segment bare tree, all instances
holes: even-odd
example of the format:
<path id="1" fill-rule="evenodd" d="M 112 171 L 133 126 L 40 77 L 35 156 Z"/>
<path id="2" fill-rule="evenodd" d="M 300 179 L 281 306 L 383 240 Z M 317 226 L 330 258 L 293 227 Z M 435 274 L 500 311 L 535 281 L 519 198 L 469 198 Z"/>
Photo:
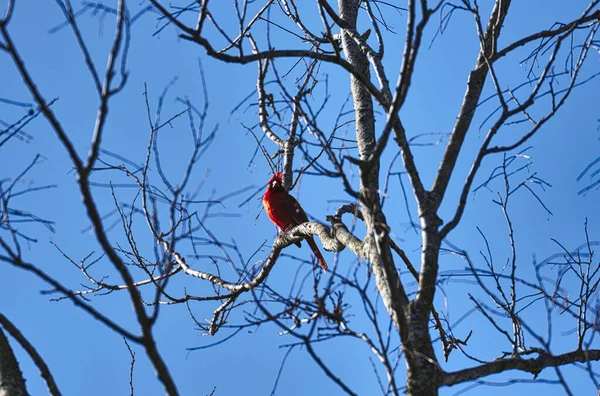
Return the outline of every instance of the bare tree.
<path id="1" fill-rule="evenodd" d="M 177 385 L 157 346 L 156 324 L 162 310 L 183 303 L 199 329 L 209 335 L 274 323 L 287 338 L 289 351 L 301 345 L 328 378 L 347 394 L 357 394 L 346 375 L 318 352 L 318 344 L 338 338 L 367 344 L 382 394 L 436 395 L 442 387 L 470 383 L 463 391 L 485 384 L 488 376 L 514 370 L 534 375 L 553 370 L 553 379 L 541 379 L 574 394 L 563 366 L 574 366 L 587 372 L 592 387 L 599 387 L 593 362 L 600 359 L 600 349 L 594 348 L 598 328 L 597 287 L 600 282 L 600 264 L 593 254 L 596 243 L 585 224 L 580 247 L 565 246 L 556 238 L 556 252 L 541 261 L 525 259 L 516 247 L 520 230 L 512 214 L 513 202 L 526 192 L 548 216 L 553 210 L 544 203 L 543 191 L 550 184 L 532 168 L 531 147 L 578 87 L 593 80 L 600 72 L 590 58 L 598 49 L 597 31 L 600 27 L 600 1 L 588 1 L 576 17 L 506 40 L 513 1 L 496 0 L 491 8 L 474 1 L 409 1 L 401 5 L 380 1 L 351 0 L 300 2 L 292 0 L 236 1 L 229 13 L 210 0 L 173 4 L 154 0 L 139 12 L 153 11 L 158 16 L 157 35 L 173 31 L 212 60 L 256 69 L 255 92 L 235 106 L 254 110 L 240 125 L 256 145 L 249 162 L 254 165 L 267 158 L 281 165 L 289 191 L 307 176 L 329 178 L 344 190 L 345 201 L 327 217 L 328 225 L 312 221 L 282 233 L 270 244 L 242 248 L 227 235 L 215 234 L 212 222 L 232 214 L 218 208 L 240 196 L 244 206 L 264 189 L 240 184 L 221 193 L 202 193 L 201 160 L 218 135 L 219 128 L 208 125 L 209 103 L 203 66 L 199 67 L 204 90 L 202 106 L 186 98 L 175 98 L 182 110 L 167 114 L 162 107 L 172 85 L 167 85 L 156 103 L 145 86 L 148 140 L 143 158 L 133 158 L 127 149 L 114 153 L 103 146 L 109 110 L 128 82 L 127 58 L 133 23 L 141 14 L 132 16 L 124 0 L 114 7 L 89 2 L 76 12 L 68 0 L 56 2 L 66 20 L 59 28 L 70 28 L 83 57 L 98 98 L 96 120 L 85 156 L 28 68 L 28 62 L 13 39 L 12 20 L 17 1 L 10 1 L 0 24 L 0 50 L 11 62 L 34 101 L 21 118 L 5 123 L 0 143 L 27 138 L 23 128 L 33 118 L 43 116 L 72 163 L 79 191 L 99 252 L 72 259 L 67 247 L 55 245 L 60 254 L 81 273 L 86 283 L 83 289 L 68 287 L 30 261 L 20 245 L 34 239 L 14 225 L 23 220 L 52 229 L 54 223 L 13 206 L 15 196 L 42 193 L 54 185 L 17 191 L 16 183 L 40 161 L 37 156 L 26 169 L 7 174 L 1 186 L 0 261 L 35 274 L 59 294 L 144 351 L 168 395 L 178 394 Z M 467 74 L 454 76 L 467 84 L 453 125 L 448 132 L 428 133 L 411 130 L 402 114 L 415 90 L 423 51 L 435 46 L 456 18 L 469 16 L 478 46 Z M 287 247 L 315 234 L 325 249 L 337 253 L 331 273 L 323 274 L 301 265 L 288 289 L 267 280 L 275 264 L 289 253 Z M 449 239 L 463 224 L 470 194 L 481 190 L 492 192 L 491 207 L 503 216 L 506 242 L 491 240 L 485 226 L 460 230 L 475 235 L 468 247 L 455 246 Z M 81 30 L 79 16 L 88 9 L 117 19 L 105 71 L 100 71 Z M 161 155 L 164 130 L 188 118 L 187 159 L 178 180 L 166 170 L 169 159 Z M 115 293 L 128 295 L 139 330 L 128 330 L 95 307 L 93 296 Z M 457 327 L 464 321 L 486 322 L 492 330 L 486 351 L 469 348 L 475 333 Z M 451 321 L 447 288 L 467 284 L 470 288 L 451 304 L 464 314 Z M 410 238 L 401 241 L 398 218 L 407 218 L 421 255 L 413 255 Z M 556 322 L 572 327 L 570 349 L 557 348 Z M 328 76 L 342 74 L 349 85 L 348 92 L 330 92 Z M 430 150 L 431 178 L 415 150 L 424 144 Z M 525 69 L 524 79 L 515 81 L 506 70 L 518 64 Z M 442 253 L 462 263 L 453 269 L 441 265 Z M 510 252 L 506 261 L 494 253 L 503 242 Z M 397 73 L 389 52 L 402 53 Z M 459 369 L 452 361 L 454 349 L 462 354 Z M 108 203 L 99 201 L 109 191 L 111 211 L 103 212 Z M 501 379 L 507 383 L 527 382 L 526 378 Z M 468 171 L 462 171 L 458 161 L 469 161 Z M 107 282 L 109 273 L 118 276 L 119 282 Z M 546 315 L 542 326 L 535 310 Z M 399 19 L 405 24 L 400 33 L 396 32 Z M 385 120 L 376 121 L 376 114 L 385 114 Z M 209 321 L 196 319 L 210 313 Z M 398 82 L 391 87 L 390 73 Z"/>

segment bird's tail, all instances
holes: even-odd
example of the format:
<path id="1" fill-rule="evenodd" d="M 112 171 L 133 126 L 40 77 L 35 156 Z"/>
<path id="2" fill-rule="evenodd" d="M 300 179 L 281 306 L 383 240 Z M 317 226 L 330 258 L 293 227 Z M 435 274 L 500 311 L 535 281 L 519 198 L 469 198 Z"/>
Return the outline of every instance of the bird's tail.
<path id="1" fill-rule="evenodd" d="M 319 264 L 325 273 L 326 271 L 327 273 L 328 266 L 323 257 L 315 242 L 313 237 L 312 236 L 308 238 L 306 238 L 306 240 L 309 245 Z"/>

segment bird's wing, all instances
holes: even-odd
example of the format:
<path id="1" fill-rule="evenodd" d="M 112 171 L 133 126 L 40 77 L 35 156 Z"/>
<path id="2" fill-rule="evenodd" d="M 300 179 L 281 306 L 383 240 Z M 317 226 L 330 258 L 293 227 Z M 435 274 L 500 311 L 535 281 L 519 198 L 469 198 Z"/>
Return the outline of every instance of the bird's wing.
<path id="1" fill-rule="evenodd" d="M 294 226 L 297 225 L 304 223 L 309 221 L 309 220 L 305 212 L 299 203 L 294 197 L 290 195 L 290 200 L 288 201 L 290 205 L 289 209 L 293 219 L 295 223 Z"/>
<path id="2" fill-rule="evenodd" d="M 292 195 L 288 194 L 285 200 L 283 201 L 285 206 L 285 211 L 290 214 L 291 217 L 289 226 L 284 230 L 282 228 L 282 232 L 297 225 L 304 223 L 308 221 L 308 217 L 299 203 Z M 301 241 L 295 242 L 296 246 L 301 247 Z"/>

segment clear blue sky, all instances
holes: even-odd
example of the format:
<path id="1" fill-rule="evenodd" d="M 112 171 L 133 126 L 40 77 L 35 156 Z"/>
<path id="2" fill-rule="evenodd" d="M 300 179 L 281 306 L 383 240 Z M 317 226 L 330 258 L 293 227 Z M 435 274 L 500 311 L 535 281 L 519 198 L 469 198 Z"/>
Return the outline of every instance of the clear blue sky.
<path id="1" fill-rule="evenodd" d="M 256 125 L 256 107 L 243 106 L 231 115 L 235 106 L 255 89 L 256 65 L 229 65 L 210 60 L 198 46 L 177 38 L 175 29 L 168 27 L 155 37 L 157 15 L 149 12 L 134 22 L 127 68 L 131 73 L 126 88 L 111 104 L 103 148 L 142 164 L 149 135 L 143 90 L 146 82 L 152 109 L 156 109 L 158 96 L 171 79 L 177 78 L 164 103 L 164 119 L 184 109 L 174 98 L 187 96 L 199 107 L 204 100 L 198 64 L 200 58 L 206 73 L 210 110 L 204 133 L 218 127 L 217 138 L 192 177 L 197 184 L 209 172 L 199 199 L 207 199 L 214 188 L 217 197 L 244 187 L 264 185 L 271 172 L 260 157 L 248 166 L 256 143 L 240 124 Z M 514 195 L 510 210 L 516 233 L 520 272 L 523 277 L 532 277 L 532 254 L 540 261 L 560 250 L 550 238 L 555 238 L 571 250 L 585 241 L 583 225 L 587 217 L 591 239 L 600 240 L 599 191 L 578 195 L 590 178 L 577 182 L 575 177 L 600 154 L 598 79 L 576 89 L 568 102 L 530 143 L 531 170 L 551 185 L 545 192 L 533 185 L 553 214 L 549 215 L 525 189 Z M 13 321 L 46 359 L 64 395 L 119 395 L 128 393 L 130 355 L 122 339 L 67 301 L 53 302 L 39 292 L 49 287 L 29 273 L 1 264 L 0 269 L 0 311 Z M 56 222 L 54 233 L 38 225 L 22 225 L 22 230 L 38 238 L 36 243 L 23 244 L 26 259 L 76 290 L 86 279 L 51 245 L 52 241 L 77 261 L 99 248 L 92 234 L 83 231 L 88 225 L 69 159 L 46 122 L 40 116 L 25 128 L 34 139 L 26 142 L 15 139 L 0 148 L 0 178 L 14 177 L 39 153 L 44 161 L 19 182 L 25 187 L 58 184 L 56 189 L 24 195 L 14 205 Z M 253 332 L 244 331 L 219 346 L 188 353 L 185 348 L 208 345 L 232 334 L 225 328 L 214 337 L 201 337 L 183 305 L 163 307 L 157 330 L 158 345 L 183 395 L 205 395 L 217 386 L 216 395 L 244 394 L 269 395 L 286 349 L 279 347 L 294 340 L 278 334 L 276 326 L 264 326 Z M 72 33 L 68 28 L 48 33 L 64 20 L 58 7 L 52 1 L 20 0 L 8 30 L 46 100 L 58 98 L 53 107 L 81 155 L 86 155 L 97 110 L 97 96 Z M 457 14 L 443 35 L 427 50 L 433 31 L 428 31 L 409 98 L 401 113 L 410 137 L 422 133 L 449 133 L 461 103 L 468 71 L 473 67 L 478 47 L 471 16 Z M 497 263 L 504 263 L 510 256 L 505 223 L 499 208 L 490 201 L 502 187 L 498 182 L 470 196 L 464 222 L 448 238 L 484 265 L 478 253 L 484 246 L 475 227 L 479 226 L 491 241 Z M 261 204 L 257 198 L 238 208 L 248 194 L 229 200 L 219 211 L 238 216 L 212 218 L 207 225 L 223 240 L 235 239 L 246 259 L 264 242 L 270 243 L 276 232 L 263 212 L 257 219 Z M 538 0 L 514 3 L 499 45 L 580 14 L 587 1 Z M 328 363 L 362 396 L 379 392 L 364 343 L 334 340 L 318 347 Z M 287 360 L 278 389 L 280 395 L 341 394 L 340 389 L 326 378 L 303 350 L 296 348 Z M 297 193 L 306 211 L 321 222 L 336 209 L 335 200 L 349 200 L 340 183 L 305 176 Z M 163 164 L 169 176 L 178 179 L 185 165 L 191 142 L 187 118 L 183 116 L 161 131 Z M 398 179 L 392 183 L 387 204 L 389 224 L 409 256 L 418 262 L 420 241 L 406 225 L 408 221 Z M 78 19 L 98 69 L 103 70 L 114 30 L 112 15 L 99 18 L 86 13 Z M 476 149 L 490 123 L 477 130 L 496 103 L 477 115 L 443 209 L 450 213 Z M 473 315 L 456 328 L 459 339 L 474 330 L 467 350 L 491 360 L 498 356 L 488 323 L 479 315 Z M 136 329 L 131 305 L 124 293 L 93 297 L 93 305 L 130 330 Z M 32 103 L 9 57 L 0 52 L 0 98 Z M 348 91 L 347 75 L 329 66 L 321 71 L 329 76 L 330 103 L 320 122 L 331 127 Z M 134 386 L 137 395 L 160 395 L 163 391 L 141 349 L 135 346 Z M 399 33 L 388 41 L 386 65 L 391 80 L 395 82 L 401 53 L 405 14 L 390 12 L 387 20 Z M 417 163 L 427 186 L 431 184 L 444 146 L 415 148 Z M 269 277 L 270 287 L 288 291 L 299 262 L 283 257 Z M 471 309 L 464 283 L 445 284 L 453 321 Z M 31 395 L 45 394 L 45 389 L 31 361 L 19 348 L 15 348 Z M 513 56 L 501 63 L 500 74 L 508 87 L 526 80 L 526 71 Z M 573 349 L 572 322 L 556 322 L 555 353 Z M 575 392 L 596 392 L 583 371 L 571 368 L 564 370 Z M 21 117 L 24 108 L 0 102 L 0 120 L 11 123 Z M 485 394 L 530 393 L 534 385 L 516 385 L 511 388 L 486 387 Z M 102 214 L 115 208 L 108 189 L 94 189 Z M 466 264 L 455 256 L 442 255 L 440 272 L 463 268 Z M 200 294 L 206 287 L 193 280 L 177 280 L 170 285 L 181 296 L 183 285 Z M 479 185 L 502 160 L 500 156 L 487 159 L 474 185 Z M 454 353 L 445 369 L 453 370 L 472 364 Z M 197 305 L 194 312 L 199 319 L 210 318 L 215 305 Z M 600 68 L 600 54 L 592 53 L 585 71 L 588 76 Z M 561 395 L 561 388 L 540 383 L 538 392 Z M 142 230 L 140 245 L 151 258 L 153 246 Z M 308 260 L 310 252 L 305 245 L 301 251 L 292 246 L 289 253 Z M 94 274 L 112 273 L 107 262 L 99 261 Z M 384 169 L 397 150 L 392 142 L 384 155 Z M 357 310 L 354 325 L 361 328 L 360 301 L 354 300 L 352 309 Z M 133 15 L 148 4 L 143 1 L 128 4 Z M 122 183 L 125 179 L 99 175 L 96 181 Z M 119 199 L 131 201 L 133 190 L 119 189 Z M 231 2 L 223 2 L 216 15 L 231 13 Z M 342 253 L 339 266 L 351 265 L 351 256 Z M 113 241 L 124 241 L 118 227 L 110 234 Z M 229 320 L 241 324 L 243 306 Z M 530 376 L 513 373 L 489 381 Z M 441 390 L 443 395 L 452 395 L 462 387 Z M 518 126 L 507 129 L 507 134 L 521 132 Z M 550 369 L 540 377 L 554 379 Z M 484 394 L 481 387 L 466 394 Z M 310 273 L 310 266 L 304 265 L 301 274 Z M 442 293 L 437 293 L 441 311 L 443 304 Z M 266 258 L 266 249 L 253 260 Z M 403 383 L 402 363 L 397 378 Z M 325 253 L 326 260 L 333 262 L 333 254 Z M 0 0 L 2 13 L 8 1 Z M 120 283 L 113 273 L 109 281 Z M 485 96 L 494 92 L 488 85 Z"/>

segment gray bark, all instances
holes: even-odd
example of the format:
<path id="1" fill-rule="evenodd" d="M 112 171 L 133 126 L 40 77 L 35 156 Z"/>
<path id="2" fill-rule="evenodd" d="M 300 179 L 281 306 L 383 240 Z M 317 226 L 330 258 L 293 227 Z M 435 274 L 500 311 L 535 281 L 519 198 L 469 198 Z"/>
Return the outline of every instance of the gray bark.
<path id="1" fill-rule="evenodd" d="M 408 304 L 408 300 L 399 279 L 388 243 L 388 232 L 385 217 L 382 213 L 378 194 L 379 182 L 379 161 L 368 168 L 361 169 L 360 202 L 367 230 L 363 246 L 364 254 L 372 266 L 372 270 L 375 276 L 377 288 L 384 304 L 397 330 L 402 334 L 405 327 L 405 319 L 404 310 Z M 356 135 L 359 151 L 359 159 L 364 160 L 369 158 L 375 148 L 376 141 L 375 134 L 375 122 L 372 98 L 369 92 L 356 77 L 351 76 L 351 86 L 356 124 Z M 359 46 L 350 36 L 342 30 L 342 43 L 345 56 L 348 62 L 364 75 L 367 80 L 370 78 L 368 57 L 362 52 Z M 339 0 L 338 5 L 341 18 L 350 29 L 356 29 L 357 19 L 360 0 Z"/>
<path id="2" fill-rule="evenodd" d="M 438 230 L 441 222 L 436 212 L 438 207 L 429 198 L 420 204 L 419 210 L 423 231 L 422 273 L 419 282 L 419 293 L 413 302 L 409 303 L 394 262 L 388 242 L 388 230 L 385 217 L 381 210 L 378 192 L 379 162 L 361 166 L 361 187 L 360 191 L 361 207 L 367 229 L 367 235 L 364 241 L 364 255 L 370 263 L 381 298 L 400 336 L 405 354 L 407 368 L 406 391 L 407 395 L 437 395 L 442 378 L 442 374 L 434 352 L 429 331 L 429 321 L 430 309 L 434 294 L 437 274 L 439 249 L 441 242 L 441 238 Z M 355 77 L 351 75 L 351 85 L 356 123 L 356 134 L 360 161 L 371 157 L 376 144 L 373 106 L 371 96 L 367 90 Z M 344 54 L 348 62 L 363 74 L 366 79 L 370 79 L 368 58 L 349 34 L 342 31 L 342 41 Z M 350 29 L 355 29 L 360 0 L 339 0 L 340 17 Z"/>
<path id="3" fill-rule="evenodd" d="M 407 395 L 436 395 L 441 381 L 441 376 L 432 346 L 428 325 L 429 305 L 416 301 L 409 305 L 408 299 L 401 283 L 388 242 L 388 230 L 385 217 L 381 209 L 378 192 L 379 161 L 368 167 L 361 167 L 361 186 L 360 191 L 361 207 L 367 229 L 367 235 L 364 242 L 365 256 L 369 261 L 376 280 L 376 285 L 385 306 L 401 338 L 407 360 Z M 356 78 L 351 76 L 351 86 L 356 122 L 356 135 L 361 161 L 369 158 L 375 147 L 376 140 L 375 135 L 373 106 L 371 96 L 367 90 Z M 350 35 L 342 33 L 343 48 L 347 61 L 369 78 L 369 65 L 367 57 Z M 360 0 L 339 0 L 340 17 L 351 29 L 355 29 Z M 439 243 L 428 243 L 423 255 L 429 265 L 437 266 L 437 259 Z M 426 225 L 432 231 L 437 232 L 439 220 Z"/>
<path id="4" fill-rule="evenodd" d="M 23 396 L 28 395 L 26 388 L 24 379 L 18 363 L 11 347 L 1 327 L 0 328 L 0 396 Z"/>

